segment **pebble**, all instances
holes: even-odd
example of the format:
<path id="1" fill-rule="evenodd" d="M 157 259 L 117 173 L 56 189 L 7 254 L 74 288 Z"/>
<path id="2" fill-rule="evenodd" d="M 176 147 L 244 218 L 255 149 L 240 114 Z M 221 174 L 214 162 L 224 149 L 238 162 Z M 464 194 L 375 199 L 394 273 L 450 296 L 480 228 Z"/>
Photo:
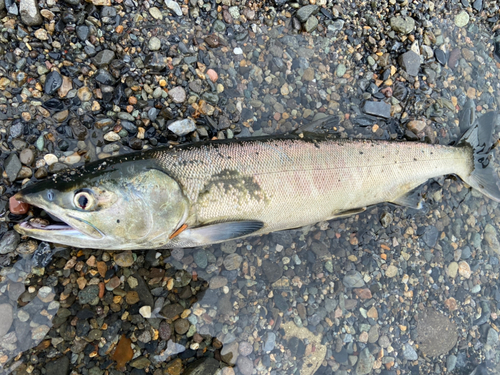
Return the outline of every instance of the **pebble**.
<path id="1" fill-rule="evenodd" d="M 418 134 L 425 130 L 426 125 L 426 122 L 422 120 L 412 120 L 408 122 L 407 127 L 407 128 L 415 134 Z"/>
<path id="2" fill-rule="evenodd" d="M 161 43 L 160 39 L 156 37 L 153 37 L 149 40 L 148 45 L 149 49 L 153 51 L 156 51 L 160 49 L 161 47 Z"/>
<path id="3" fill-rule="evenodd" d="M 174 12 L 178 17 L 182 16 L 182 11 L 178 3 L 172 0 L 165 0 L 165 3 L 167 7 L 168 8 Z"/>
<path id="4" fill-rule="evenodd" d="M 52 154 L 46 154 L 44 157 L 44 159 L 47 165 L 50 166 L 58 162 L 58 159 L 56 155 Z"/>
<path id="5" fill-rule="evenodd" d="M 224 259 L 223 263 L 226 270 L 230 271 L 234 270 L 239 269 L 243 259 L 239 254 L 234 253 L 229 255 Z"/>
<path id="6" fill-rule="evenodd" d="M 130 267 L 134 263 L 134 259 L 133 254 L 131 251 L 125 251 L 117 253 L 116 253 L 112 256 L 116 264 L 120 267 Z"/>
<path id="7" fill-rule="evenodd" d="M 449 277 L 454 279 L 457 275 L 458 269 L 459 267 L 457 262 L 451 262 L 448 267 L 447 269 L 447 273 Z"/>
<path id="8" fill-rule="evenodd" d="M 254 368 L 252 360 L 247 357 L 243 356 L 239 356 L 236 362 L 237 367 L 239 371 L 242 375 L 251 375 L 253 372 Z"/>
<path id="9" fill-rule="evenodd" d="M 391 278 L 395 277 L 398 273 L 398 269 L 397 267 L 393 265 L 389 265 L 385 273 L 386 276 L 390 278 Z"/>
<path id="10" fill-rule="evenodd" d="M 461 261 L 458 265 L 458 271 L 459 275 L 467 279 L 469 279 L 470 278 L 472 274 L 469 264 L 465 261 Z"/>
<path id="11" fill-rule="evenodd" d="M 263 351 L 268 352 L 272 351 L 274 348 L 275 347 L 276 335 L 274 332 L 267 332 L 264 339 L 263 347 Z"/>
<path id="12" fill-rule="evenodd" d="M 357 361 L 356 372 L 357 375 L 364 375 L 369 374 L 372 370 L 375 360 L 374 356 L 369 352 L 368 348 L 364 348 L 361 352 Z"/>
<path id="13" fill-rule="evenodd" d="M 299 21 L 303 23 L 307 21 L 310 17 L 318 12 L 319 8 L 317 5 L 307 5 L 302 7 L 297 11 L 296 16 L 299 20 Z"/>
<path id="14" fill-rule="evenodd" d="M 383 118 L 390 118 L 391 105 L 387 103 L 384 102 L 366 101 L 363 107 L 363 111 L 368 114 Z"/>
<path id="15" fill-rule="evenodd" d="M 185 90 L 181 86 L 177 86 L 177 87 L 172 88 L 168 93 L 172 100 L 176 103 L 183 103 L 186 99 L 186 94 Z"/>
<path id="16" fill-rule="evenodd" d="M 418 355 L 415 350 L 411 345 L 407 344 L 404 347 L 403 351 L 403 355 L 405 359 L 409 360 L 414 361 L 418 359 Z"/>
<path id="17" fill-rule="evenodd" d="M 149 12 L 152 17 L 158 20 L 163 20 L 163 16 L 160 10 L 156 7 L 151 7 L 150 9 L 149 7 Z"/>
<path id="18" fill-rule="evenodd" d="M 196 130 L 196 125 L 192 119 L 186 118 L 188 119 L 178 120 L 168 125 L 168 129 L 174 133 L 179 136 L 182 136 L 190 133 Z"/>
<path id="19" fill-rule="evenodd" d="M 106 49 L 96 54 L 98 55 L 96 55 L 92 60 L 93 64 L 100 68 L 104 67 L 110 64 L 110 62 L 115 58 L 115 54 L 116 53 L 111 50 Z"/>
<path id="20" fill-rule="evenodd" d="M 357 271 L 349 271 L 343 279 L 343 283 L 345 287 L 352 288 L 361 288 L 365 286 L 362 275 Z"/>
<path id="21" fill-rule="evenodd" d="M 253 347 L 249 342 L 243 341 L 239 343 L 239 353 L 241 356 L 245 356 L 245 357 L 249 355 L 253 352 Z"/>
<path id="22" fill-rule="evenodd" d="M 18 174 L 22 167 L 22 165 L 16 153 L 12 153 L 5 159 L 4 164 L 4 171 L 7 176 L 8 180 L 12 182 L 16 179 Z"/>
<path id="23" fill-rule="evenodd" d="M 111 132 L 107 132 L 103 137 L 106 141 L 111 142 L 115 142 L 120 140 L 121 138 L 119 134 L 113 131 L 109 131 Z"/>
<path id="24" fill-rule="evenodd" d="M 420 70 L 420 68 L 421 60 L 419 55 L 413 51 L 408 51 L 400 56 L 398 61 L 399 63 L 406 72 L 411 76 L 417 76 Z"/>
<path id="25" fill-rule="evenodd" d="M 415 26 L 415 21 L 413 18 L 409 17 L 392 17 L 390 20 L 390 25 L 393 30 L 402 35 L 410 34 L 414 30 Z"/>
<path id="26" fill-rule="evenodd" d="M 147 306 L 142 306 L 139 310 L 139 312 L 143 317 L 147 319 L 151 317 L 151 306 L 149 306 L 145 305 Z"/>
<path id="27" fill-rule="evenodd" d="M 466 26 L 469 22 L 469 14 L 464 10 L 455 16 L 454 21 L 455 25 L 458 27 L 462 27 Z"/>
<path id="28" fill-rule="evenodd" d="M 12 325 L 13 321 L 13 309 L 11 305 L 6 303 L 2 303 L 4 304 L 0 304 L 0 315 L 3 319 L 0 319 L 0 338 L 6 335 L 7 333 L 10 329 Z"/>
<path id="29" fill-rule="evenodd" d="M 37 26 L 42 24 L 43 20 L 38 7 L 38 3 L 34 0 L 21 0 L 19 6 L 19 12 L 22 22 L 27 26 Z"/>

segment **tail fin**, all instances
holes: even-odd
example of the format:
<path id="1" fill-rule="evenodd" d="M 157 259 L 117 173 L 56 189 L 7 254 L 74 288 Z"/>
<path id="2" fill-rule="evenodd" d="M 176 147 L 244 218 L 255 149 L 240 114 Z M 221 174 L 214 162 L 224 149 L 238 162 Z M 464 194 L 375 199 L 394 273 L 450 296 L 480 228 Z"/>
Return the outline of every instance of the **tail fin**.
<path id="1" fill-rule="evenodd" d="M 460 176 L 465 182 L 486 196 L 500 203 L 500 180 L 496 171 L 490 163 L 491 152 L 495 144 L 492 136 L 494 128 L 499 118 L 495 112 L 488 112 L 482 116 L 468 129 L 459 142 L 459 145 L 468 145 L 472 147 L 474 160 L 474 171 L 468 176 Z"/>

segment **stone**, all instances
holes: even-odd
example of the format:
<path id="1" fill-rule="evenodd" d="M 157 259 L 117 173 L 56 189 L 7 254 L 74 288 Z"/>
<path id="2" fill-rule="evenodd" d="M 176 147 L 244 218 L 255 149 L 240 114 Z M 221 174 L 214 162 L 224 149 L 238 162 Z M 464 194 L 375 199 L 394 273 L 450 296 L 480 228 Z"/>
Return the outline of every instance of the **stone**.
<path id="1" fill-rule="evenodd" d="M 81 40 L 79 41 L 85 42 L 88 38 L 90 34 L 90 29 L 87 25 L 76 26 L 76 31 L 77 37 Z"/>
<path id="2" fill-rule="evenodd" d="M 183 103 L 186 99 L 186 94 L 185 90 L 181 86 L 177 86 L 177 87 L 172 88 L 168 93 L 171 98 L 173 102 L 178 103 Z"/>
<path id="3" fill-rule="evenodd" d="M 182 375 L 216 375 L 219 371 L 219 362 L 213 358 L 208 357 L 204 357 L 194 362 L 187 366 Z"/>
<path id="4" fill-rule="evenodd" d="M 411 361 L 414 361 L 418 359 L 418 355 L 415 350 L 411 345 L 407 344 L 404 345 L 403 354 L 404 358 Z"/>
<path id="5" fill-rule="evenodd" d="M 154 36 L 152 37 L 151 37 L 148 43 L 148 48 L 152 51 L 156 51 L 160 49 L 161 47 L 161 40 L 158 38 Z"/>
<path id="6" fill-rule="evenodd" d="M 469 22 L 469 14 L 464 10 L 463 9 L 460 13 L 455 16 L 454 22 L 457 27 L 462 27 L 466 26 Z"/>
<path id="7" fill-rule="evenodd" d="M 58 71 L 54 70 L 47 74 L 44 86 L 44 90 L 45 94 L 50 95 L 54 94 L 60 87 L 62 84 L 63 80 L 61 75 Z"/>
<path id="8" fill-rule="evenodd" d="M 252 375 L 254 367 L 251 359 L 247 357 L 243 356 L 239 356 L 236 362 L 236 366 L 241 374 L 244 375 Z"/>
<path id="9" fill-rule="evenodd" d="M 315 16 L 310 16 L 312 17 L 309 17 L 304 25 L 304 30 L 308 33 L 310 33 L 314 31 L 318 26 L 319 21 L 318 20 Z"/>
<path id="10" fill-rule="evenodd" d="M 407 128 L 415 134 L 418 134 L 424 130 L 426 126 L 426 122 L 422 120 L 412 120 L 408 122 L 407 127 Z"/>
<path id="11" fill-rule="evenodd" d="M 70 371 L 70 361 L 68 357 L 64 356 L 61 357 L 53 361 L 47 362 L 45 365 L 46 374 L 57 375 L 68 375 Z"/>
<path id="12" fill-rule="evenodd" d="M 163 16 L 160 10 L 156 7 L 151 7 L 149 10 L 150 15 L 154 18 L 158 20 L 163 20 Z"/>
<path id="13" fill-rule="evenodd" d="M 13 322 L 13 308 L 10 304 L 4 303 L 5 304 L 0 304 L 0 316 L 2 317 L 0 320 L 0 338 L 1 338 L 7 334 L 11 327 Z"/>
<path id="14" fill-rule="evenodd" d="M 363 110 L 364 112 L 371 115 L 383 118 L 390 118 L 391 105 L 387 103 L 383 102 L 367 101 L 364 103 Z"/>
<path id="15" fill-rule="evenodd" d="M 134 260 L 133 253 L 129 251 L 125 251 L 118 253 L 114 254 L 114 260 L 117 265 L 121 267 L 130 267 L 134 262 Z"/>
<path id="16" fill-rule="evenodd" d="M 471 278 L 472 272 L 469 265 L 466 261 L 460 261 L 458 265 L 458 271 L 459 275 L 467 279 Z"/>
<path id="17" fill-rule="evenodd" d="M 196 130 L 196 125 L 192 119 L 188 118 L 187 119 L 179 120 L 174 122 L 169 125 L 168 124 L 168 129 L 174 133 L 179 136 L 182 136 L 190 133 Z"/>
<path id="18" fill-rule="evenodd" d="M 375 358 L 370 352 L 368 348 L 364 348 L 361 352 L 358 359 L 356 367 L 356 374 L 359 375 L 365 375 L 371 373 L 373 366 L 375 362 Z"/>
<path id="19" fill-rule="evenodd" d="M 36 0 L 20 0 L 19 10 L 21 21 L 27 26 L 37 26 L 42 24 L 43 20 L 39 10 L 38 3 Z"/>
<path id="20" fill-rule="evenodd" d="M 447 274 L 449 277 L 454 279 L 457 275 L 458 269 L 458 263 L 456 262 L 451 262 L 447 268 Z"/>
<path id="21" fill-rule="evenodd" d="M 226 270 L 230 271 L 234 270 L 239 269 L 243 259 L 239 254 L 234 253 L 229 255 L 224 259 L 223 263 Z"/>
<path id="22" fill-rule="evenodd" d="M 7 177 L 10 182 L 14 182 L 16 179 L 18 174 L 22 167 L 22 165 L 16 153 L 13 152 L 5 159 L 3 168 L 5 173 Z"/>
<path id="23" fill-rule="evenodd" d="M 386 277 L 392 278 L 395 277 L 398 273 L 398 269 L 397 267 L 393 265 L 389 265 L 385 273 Z"/>
<path id="24" fill-rule="evenodd" d="M 319 11 L 319 7 L 316 5 L 307 5 L 302 7 L 297 11 L 296 16 L 299 20 L 299 21 L 303 23 L 307 21 L 311 16 L 315 14 Z"/>
<path id="25" fill-rule="evenodd" d="M 34 157 L 35 158 L 33 150 L 29 148 L 26 148 L 21 151 L 19 158 L 21 163 L 28 166 L 31 166 L 34 161 Z"/>
<path id="26" fill-rule="evenodd" d="M 273 332 L 267 332 L 267 333 L 265 336 L 265 337 L 263 345 L 263 351 L 268 352 L 273 350 L 275 346 L 276 336 L 277 335 Z"/>
<path id="27" fill-rule="evenodd" d="M 165 3 L 168 9 L 172 10 L 178 17 L 182 16 L 182 11 L 178 3 L 172 0 L 165 0 Z"/>
<path id="28" fill-rule="evenodd" d="M 87 304 L 91 304 L 97 300 L 98 302 L 99 290 L 99 286 L 97 285 L 89 285 L 79 292 L 78 295 L 79 301 L 81 305 Z"/>
<path id="29" fill-rule="evenodd" d="M 429 356 L 437 356 L 446 354 L 456 345 L 458 338 L 457 326 L 449 320 L 451 319 L 431 308 L 429 308 L 418 314 L 417 335 L 417 340 L 419 343 L 419 348 L 422 353 Z"/>
<path id="30" fill-rule="evenodd" d="M 139 312 L 143 317 L 147 319 L 151 317 L 151 306 L 142 306 L 139 310 Z"/>
<path id="31" fill-rule="evenodd" d="M 408 51 L 400 56 L 398 60 L 399 63 L 406 72 L 408 74 L 411 76 L 417 76 L 419 72 L 420 69 L 421 59 L 420 55 L 419 55 L 413 51 Z"/>
<path id="32" fill-rule="evenodd" d="M 361 288 L 365 286 L 362 275 L 357 271 L 351 270 L 344 276 L 343 281 L 344 286 L 350 288 Z"/>
<path id="33" fill-rule="evenodd" d="M 413 18 L 409 17 L 392 17 L 390 20 L 390 24 L 392 29 L 398 33 L 402 35 L 405 35 L 410 33 L 414 30 L 415 26 L 415 21 Z"/>
<path id="34" fill-rule="evenodd" d="M 98 68 L 102 68 L 108 65 L 115 57 L 115 52 L 114 52 L 110 50 L 106 49 L 102 51 L 101 51 L 93 58 L 92 59 L 93 64 L 97 66 Z"/>
<path id="35" fill-rule="evenodd" d="M 273 283 L 278 280 L 280 279 L 283 274 L 283 270 L 281 266 L 278 264 L 265 259 L 262 263 L 262 269 L 265 276 L 269 283 Z"/>

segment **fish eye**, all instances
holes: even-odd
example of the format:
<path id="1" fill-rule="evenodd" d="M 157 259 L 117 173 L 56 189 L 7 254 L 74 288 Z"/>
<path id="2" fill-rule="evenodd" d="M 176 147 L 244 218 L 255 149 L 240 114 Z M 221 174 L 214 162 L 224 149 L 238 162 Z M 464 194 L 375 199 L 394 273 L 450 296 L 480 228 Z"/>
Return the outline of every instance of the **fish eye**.
<path id="1" fill-rule="evenodd" d="M 89 191 L 81 190 L 77 192 L 76 192 L 74 196 L 73 201 L 74 205 L 80 210 L 89 211 L 94 207 L 95 203 L 95 198 Z"/>
<path id="2" fill-rule="evenodd" d="M 54 194 L 52 190 L 49 190 L 47 193 L 47 197 L 48 201 L 53 201 L 54 197 Z"/>

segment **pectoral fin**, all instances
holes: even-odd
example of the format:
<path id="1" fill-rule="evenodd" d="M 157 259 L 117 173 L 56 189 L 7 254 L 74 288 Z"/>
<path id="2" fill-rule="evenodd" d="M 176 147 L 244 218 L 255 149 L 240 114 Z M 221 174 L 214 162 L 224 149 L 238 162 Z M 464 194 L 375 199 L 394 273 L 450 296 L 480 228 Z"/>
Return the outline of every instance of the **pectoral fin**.
<path id="1" fill-rule="evenodd" d="M 193 246 L 199 246 L 233 239 L 251 234 L 261 229 L 264 225 L 264 223 L 260 221 L 253 221 L 251 220 L 247 221 L 239 221 L 219 223 L 193 228 L 187 228 L 178 236 L 193 243 Z"/>
<path id="2" fill-rule="evenodd" d="M 420 194 L 420 190 L 421 189 L 417 188 L 391 201 L 391 203 L 397 204 L 402 206 L 411 207 L 409 208 L 419 209 L 423 208 L 423 200 Z"/>

